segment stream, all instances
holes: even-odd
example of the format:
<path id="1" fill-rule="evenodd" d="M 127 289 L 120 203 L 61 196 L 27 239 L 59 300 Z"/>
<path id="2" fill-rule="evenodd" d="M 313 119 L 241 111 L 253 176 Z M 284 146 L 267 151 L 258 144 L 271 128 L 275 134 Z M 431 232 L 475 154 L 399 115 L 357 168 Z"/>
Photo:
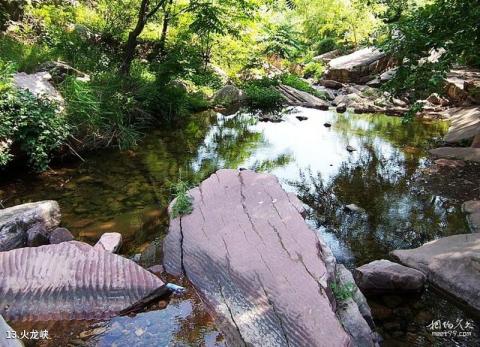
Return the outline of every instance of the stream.
<path id="1" fill-rule="evenodd" d="M 127 151 L 107 150 L 86 155 L 85 162 L 65 164 L 35 178 L 19 176 L 0 183 L 0 199 L 6 207 L 32 201 L 51 199 L 59 201 L 62 211 L 62 226 L 68 227 L 79 240 L 94 244 L 103 233 L 113 231 L 123 233 L 124 243 L 121 253 L 147 266 L 160 263 L 162 258 L 161 242 L 168 228 L 167 206 L 172 197 L 171 186 L 180 179 L 195 185 L 220 168 L 246 168 L 273 173 L 286 190 L 295 192 L 308 208 L 307 223 L 325 239 L 339 262 L 351 269 L 377 259 L 389 258 L 389 251 L 400 248 L 412 248 L 439 237 L 469 232 L 460 205 L 440 196 L 432 196 L 418 181 L 421 170 L 429 164 L 426 151 L 447 132 L 448 124 L 438 121 L 414 121 L 404 125 L 401 118 L 375 115 L 338 114 L 334 112 L 300 108 L 284 110 L 284 121 L 279 123 L 260 122 L 246 110 L 226 117 L 211 110 L 188 118 L 182 127 L 154 132 L 147 136 L 136 149 Z M 183 282 L 189 289 L 187 295 L 173 298 L 162 306 L 134 317 L 117 317 L 108 322 L 74 324 L 67 322 L 37 322 L 35 328 L 49 329 L 52 339 L 31 346 L 80 345 L 110 346 L 223 346 L 223 340 L 193 289 Z M 427 288 L 421 295 L 404 297 L 386 296 L 369 299 L 377 326 L 386 346 L 467 346 L 480 345 L 480 322 L 476 320 L 476 330 L 471 337 L 433 338 L 427 327 L 433 320 L 474 320 L 470 313 L 432 288 Z M 364 212 L 352 213 L 344 208 L 350 204 L 358 205 Z M 13 322 L 12 327 L 22 330 L 31 326 Z M 349 145 L 355 151 L 346 151 Z"/>

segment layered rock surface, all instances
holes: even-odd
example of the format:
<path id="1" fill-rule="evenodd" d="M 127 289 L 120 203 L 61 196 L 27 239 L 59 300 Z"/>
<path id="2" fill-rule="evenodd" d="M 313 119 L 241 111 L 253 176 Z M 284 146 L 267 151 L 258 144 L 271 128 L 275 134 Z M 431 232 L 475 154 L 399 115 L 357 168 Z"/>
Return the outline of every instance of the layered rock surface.
<path id="1" fill-rule="evenodd" d="M 130 260 L 101 250 L 97 250 L 85 243 L 73 241 L 32 248 L 23 248 L 0 253 L 0 312 L 6 319 L 16 321 L 101 319 L 110 317 L 125 309 L 163 285 L 162 281 Z"/>
<path id="2" fill-rule="evenodd" d="M 396 250 L 392 252 L 392 255 L 405 265 L 422 271 L 430 282 L 461 300 L 480 312 L 480 233 L 465 234 L 450 236 L 429 242 L 418 248 L 409 250 Z"/>
<path id="3" fill-rule="evenodd" d="M 309 108 L 313 108 L 323 110 L 328 110 L 329 107 L 327 103 L 321 99 L 306 92 L 301 91 L 286 85 L 281 85 L 277 87 L 277 88 L 284 98 L 289 105 L 294 106 L 300 106 Z"/>
<path id="4" fill-rule="evenodd" d="M 174 275 L 186 274 L 216 318 L 217 325 L 225 336 L 227 343 L 234 346 L 352 346 L 351 339 L 337 319 L 334 310 L 335 304 L 328 286 L 329 276 L 323 257 L 324 251 L 316 235 L 308 227 L 301 215 L 303 210 L 297 198 L 283 190 L 274 176 L 250 171 L 220 170 L 189 192 L 193 200 L 193 213 L 171 220 L 169 231 L 164 243 L 164 265 L 167 272 Z"/>

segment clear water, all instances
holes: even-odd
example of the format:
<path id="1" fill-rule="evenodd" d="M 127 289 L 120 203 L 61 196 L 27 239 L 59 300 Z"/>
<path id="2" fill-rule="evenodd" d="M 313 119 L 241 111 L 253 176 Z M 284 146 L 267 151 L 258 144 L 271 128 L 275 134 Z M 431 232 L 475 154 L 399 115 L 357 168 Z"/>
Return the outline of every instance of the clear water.
<path id="1" fill-rule="evenodd" d="M 427 163 L 426 150 L 446 132 L 447 124 L 440 122 L 415 122 L 405 125 L 400 118 L 375 115 L 338 114 L 327 111 L 296 108 L 287 112 L 282 123 L 258 122 L 250 113 L 241 111 L 228 117 L 210 111 L 196 115 L 179 128 L 155 132 L 148 136 L 137 149 L 124 152 L 106 151 L 89 155 L 84 162 L 58 168 L 34 180 L 20 178 L 0 185 L 0 199 L 8 206 L 41 199 L 59 200 L 63 214 L 63 224 L 75 233 L 79 240 L 94 243 L 104 231 L 118 231 L 124 235 L 125 244 L 122 252 L 128 255 L 144 252 L 146 264 L 161 261 L 161 242 L 168 224 L 166 209 L 171 198 L 171 185 L 181 179 L 195 185 L 219 168 L 246 168 L 270 172 L 278 177 L 285 189 L 295 192 L 309 208 L 308 223 L 324 237 L 339 261 L 352 268 L 377 259 L 386 258 L 392 249 L 416 247 L 438 237 L 468 232 L 460 206 L 441 197 L 429 195 L 416 181 L 419 172 Z M 408 298 L 384 297 L 371 299 L 379 328 L 385 339 L 384 345 L 467 345 L 478 342 L 478 336 L 473 339 L 440 339 L 432 337 L 425 327 L 432 319 L 472 319 L 470 315 L 434 291 L 429 289 L 419 297 Z M 176 331 L 168 321 L 178 322 L 179 311 L 198 334 L 186 344 L 214 345 L 220 343 L 213 325 L 198 319 L 201 303 L 190 300 L 190 307 L 197 307 L 197 315 L 181 310 L 183 300 L 175 299 L 165 310 L 146 313 L 133 318 L 116 322 L 128 332 L 130 324 L 142 325 L 145 317 L 163 317 L 155 320 L 159 331 Z M 185 345 L 173 332 L 157 337 L 164 345 Z M 348 213 L 343 206 L 353 203 L 362 208 L 364 213 Z M 109 328 L 96 343 L 101 346 L 116 330 Z M 145 341 L 132 335 L 127 340 L 129 345 Z M 309 118 L 303 122 L 296 118 L 301 115 Z M 356 148 L 353 152 L 347 151 L 347 145 Z"/>

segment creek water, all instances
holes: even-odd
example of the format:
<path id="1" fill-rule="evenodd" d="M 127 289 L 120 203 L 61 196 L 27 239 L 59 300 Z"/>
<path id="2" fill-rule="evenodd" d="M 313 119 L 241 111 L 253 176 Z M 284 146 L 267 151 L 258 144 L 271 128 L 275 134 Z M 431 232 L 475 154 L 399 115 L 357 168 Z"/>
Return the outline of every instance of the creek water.
<path id="1" fill-rule="evenodd" d="M 337 114 L 333 112 L 299 108 L 284 110 L 284 121 L 279 123 L 259 122 L 255 116 L 245 110 L 226 117 L 212 111 L 191 116 L 181 127 L 154 132 L 147 136 L 136 149 L 122 152 L 112 150 L 87 154 L 85 162 L 56 167 L 35 179 L 19 177 L 0 184 L 0 198 L 5 206 L 45 199 L 58 200 L 62 210 L 62 224 L 73 232 L 77 239 L 94 244 L 103 232 L 114 231 L 121 232 L 124 238 L 123 255 L 134 257 L 145 266 L 161 262 L 161 241 L 168 228 L 167 206 L 172 197 L 171 186 L 179 180 L 197 184 L 219 168 L 245 168 L 269 172 L 277 176 L 286 190 L 295 192 L 308 208 L 307 223 L 325 239 L 339 261 L 351 269 L 377 259 L 388 258 L 390 250 L 417 247 L 434 238 L 469 232 L 460 205 L 440 196 L 434 196 L 421 186 L 418 177 L 429 162 L 425 151 L 445 134 L 448 124 L 437 121 L 414 121 L 404 125 L 401 118 L 373 115 Z M 431 287 L 420 295 L 408 297 L 386 296 L 369 299 L 379 331 L 383 337 L 385 346 L 480 345 L 480 323 L 468 312 Z M 87 345 L 106 346 L 185 346 L 194 345 L 223 346 L 222 337 L 192 290 L 186 296 L 173 298 L 164 309 L 151 311 L 132 317 L 121 317 L 89 327 L 91 338 Z M 434 320 L 455 322 L 459 319 L 475 321 L 476 329 L 471 337 L 433 337 L 427 326 Z M 77 334 L 87 327 L 81 325 L 63 324 L 51 326 L 52 343 L 76 340 Z M 360 213 L 349 212 L 344 207 L 353 203 L 362 209 Z M 13 323 L 14 328 L 23 329 L 26 325 Z"/>

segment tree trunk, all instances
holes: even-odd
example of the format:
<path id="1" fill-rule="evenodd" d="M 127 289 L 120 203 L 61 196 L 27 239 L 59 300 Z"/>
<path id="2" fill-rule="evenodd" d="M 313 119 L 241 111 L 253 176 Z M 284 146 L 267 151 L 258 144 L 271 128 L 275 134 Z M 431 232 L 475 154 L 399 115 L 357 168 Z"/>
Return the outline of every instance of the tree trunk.
<path id="1" fill-rule="evenodd" d="M 137 23 L 134 29 L 129 33 L 127 42 L 125 47 L 124 56 L 123 62 L 120 68 L 120 72 L 125 75 L 129 74 L 131 64 L 135 56 L 135 52 L 138 41 L 138 37 L 142 32 L 146 24 L 147 18 L 147 13 L 149 0 L 142 0 L 139 11 L 138 16 Z"/>
<path id="2" fill-rule="evenodd" d="M 159 54 L 160 58 L 163 58 L 166 54 L 166 40 L 168 31 L 168 27 L 170 20 L 171 11 L 171 7 L 173 2 L 173 0 L 169 0 L 165 13 L 163 22 L 162 31 L 159 44 Z"/>

